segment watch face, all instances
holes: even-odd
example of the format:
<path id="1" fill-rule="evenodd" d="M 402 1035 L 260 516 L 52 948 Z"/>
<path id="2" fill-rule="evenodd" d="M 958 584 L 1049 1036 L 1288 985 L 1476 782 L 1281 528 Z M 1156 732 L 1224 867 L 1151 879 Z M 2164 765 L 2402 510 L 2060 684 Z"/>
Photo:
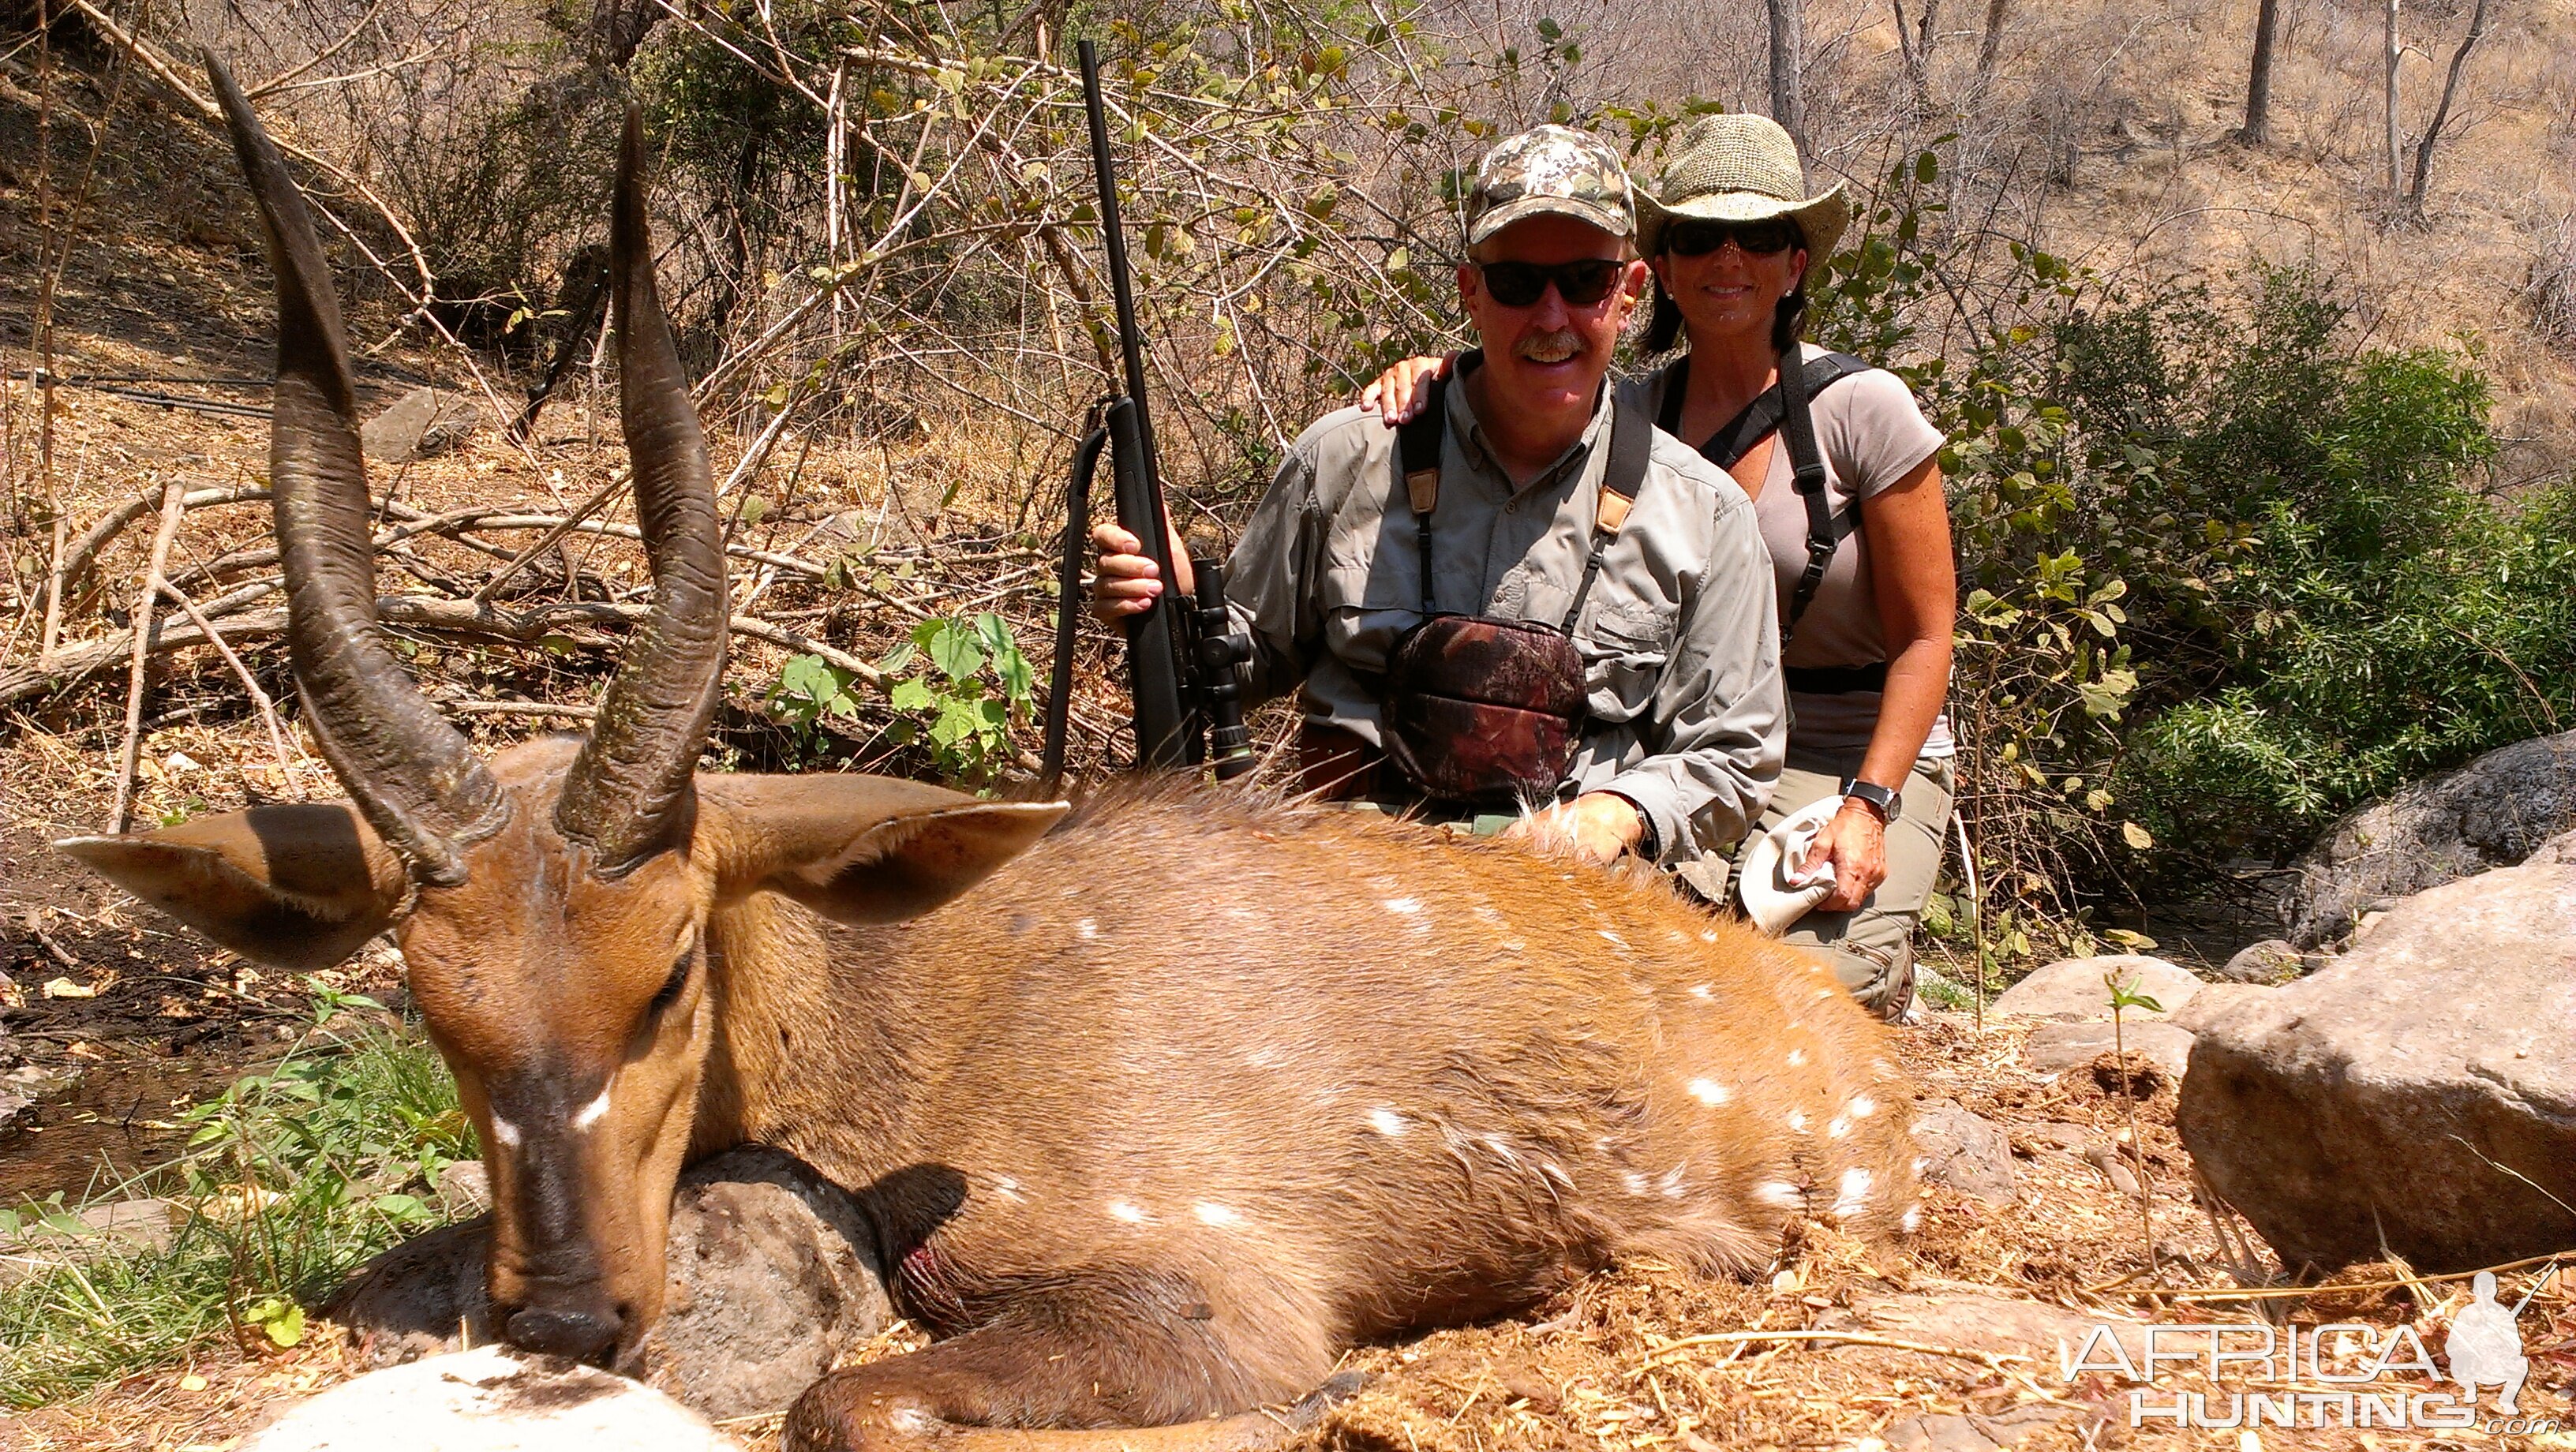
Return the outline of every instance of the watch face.
<path id="1" fill-rule="evenodd" d="M 1878 810 L 1882 816 L 1891 821 L 1897 818 L 1901 809 L 1901 793 L 1875 784 L 1855 780 L 1845 783 L 1844 795 L 1865 802 Z"/>

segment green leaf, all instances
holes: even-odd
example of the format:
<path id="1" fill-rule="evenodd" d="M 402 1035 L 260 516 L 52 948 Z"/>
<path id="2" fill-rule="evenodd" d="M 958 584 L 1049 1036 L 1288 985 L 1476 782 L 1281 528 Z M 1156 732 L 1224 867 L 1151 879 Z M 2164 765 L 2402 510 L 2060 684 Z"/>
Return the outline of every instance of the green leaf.
<path id="1" fill-rule="evenodd" d="M 952 680 L 962 681 L 971 678 L 982 665 L 985 658 L 983 650 L 972 631 L 960 629 L 951 621 L 940 621 L 924 646 L 934 665 Z"/>
<path id="2" fill-rule="evenodd" d="M 909 712 L 927 710 L 935 704 L 936 698 L 926 683 L 921 678 L 909 678 L 896 683 L 890 690 L 889 703 L 894 709 Z"/>
<path id="3" fill-rule="evenodd" d="M 305 1328 L 305 1315 L 301 1306 L 290 1300 L 272 1297 L 262 1301 L 244 1312 L 244 1321 L 260 1330 L 271 1343 L 280 1348 L 292 1348 L 302 1341 Z"/>
<path id="4" fill-rule="evenodd" d="M 953 748 L 962 740 L 974 734 L 978 725 L 978 719 L 970 704 L 960 700 L 950 699 L 942 703 L 938 717 L 929 728 L 929 735 L 934 745 L 945 748 Z"/>

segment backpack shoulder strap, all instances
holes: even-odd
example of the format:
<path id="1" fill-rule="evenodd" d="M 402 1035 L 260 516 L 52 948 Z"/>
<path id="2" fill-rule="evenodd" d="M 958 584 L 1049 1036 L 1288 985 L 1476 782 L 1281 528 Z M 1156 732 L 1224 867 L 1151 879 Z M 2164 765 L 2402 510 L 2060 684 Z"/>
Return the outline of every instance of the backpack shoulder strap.
<path id="1" fill-rule="evenodd" d="M 1596 515 L 1596 534 L 1615 535 L 1622 528 L 1629 511 L 1641 489 L 1651 457 L 1654 426 L 1642 411 L 1626 405 L 1614 405 L 1609 448 Z"/>
<path id="2" fill-rule="evenodd" d="M 1609 547 L 1619 533 L 1641 489 L 1651 457 L 1655 424 L 1644 411 L 1622 403 L 1614 403 L 1607 457 L 1596 507 L 1596 519 L 1585 570 L 1568 610 L 1558 628 L 1561 633 L 1571 635 Z"/>
<path id="3" fill-rule="evenodd" d="M 1781 417 L 1778 426 L 1792 465 L 1794 487 L 1805 504 L 1808 521 L 1807 562 L 1793 591 L 1787 615 L 1782 626 L 1782 645 L 1786 645 L 1829 570 L 1844 530 L 1838 529 L 1827 490 L 1828 472 L 1815 437 L 1810 404 L 1811 379 L 1819 365 L 1832 364 L 1849 355 L 1828 354 L 1804 368 L 1788 368 L 1786 355 L 1780 373 Z M 1832 379 L 1844 376 L 1839 367 L 1832 370 Z"/>
<path id="4" fill-rule="evenodd" d="M 1781 426 L 1785 410 L 1785 396 L 1775 383 L 1701 445 L 1703 455 L 1721 467 L 1730 469 L 1764 438 Z M 1845 377 L 1870 370 L 1871 365 L 1851 354 L 1829 353 L 1808 361 L 1802 372 L 1806 395 L 1810 399 Z M 1676 364 L 1667 391 L 1664 426 L 1669 432 L 1679 429 L 1680 394 L 1687 384 L 1687 360 Z"/>
<path id="5" fill-rule="evenodd" d="M 1398 427 L 1398 473 L 1416 521 L 1422 613 L 1426 618 L 1435 614 L 1431 521 L 1438 502 L 1441 462 L 1446 430 L 1445 395 L 1449 377 L 1433 377 L 1424 409 Z"/>

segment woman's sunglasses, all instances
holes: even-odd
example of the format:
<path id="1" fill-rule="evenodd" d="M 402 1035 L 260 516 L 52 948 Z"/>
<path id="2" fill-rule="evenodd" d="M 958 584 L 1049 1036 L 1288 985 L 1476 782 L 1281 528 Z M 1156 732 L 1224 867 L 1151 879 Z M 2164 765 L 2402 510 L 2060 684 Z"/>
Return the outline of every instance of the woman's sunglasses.
<path id="1" fill-rule="evenodd" d="M 1487 291 L 1499 304 L 1516 309 L 1537 304 L 1551 282 L 1568 307 L 1588 307 L 1599 303 L 1616 287 L 1625 264 L 1616 260 L 1594 258 L 1549 265 L 1512 261 L 1477 264 Z"/>
<path id="2" fill-rule="evenodd" d="M 1732 239 L 1746 255 L 1772 256 L 1802 245 L 1802 237 L 1794 222 L 1776 219 L 1740 223 L 1696 219 L 1670 223 L 1663 232 L 1663 248 L 1672 255 L 1695 258 L 1715 252 Z"/>

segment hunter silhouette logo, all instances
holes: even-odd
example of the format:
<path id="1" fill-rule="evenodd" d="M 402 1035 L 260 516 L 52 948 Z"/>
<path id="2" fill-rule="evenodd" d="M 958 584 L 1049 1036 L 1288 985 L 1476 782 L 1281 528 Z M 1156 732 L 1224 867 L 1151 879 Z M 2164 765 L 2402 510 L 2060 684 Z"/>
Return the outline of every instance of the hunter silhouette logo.
<path id="1" fill-rule="evenodd" d="M 2481 1386 L 2499 1386 L 2498 1410 L 2511 1415 L 2519 1411 L 2516 1399 L 2529 1371 L 2516 1321 L 2530 1294 L 2509 1311 L 2496 1301 L 2496 1279 L 2492 1272 L 2480 1271 L 2473 1278 L 2473 1301 L 2455 1317 L 2444 1346 L 2453 1380 L 2460 1384 L 2473 1405 Z"/>
<path id="2" fill-rule="evenodd" d="M 2061 1343 L 2061 1374 L 2070 1385 L 2086 1374 L 2112 1374 L 2129 1382 L 2129 1426 L 2168 1420 L 2177 1427 L 2216 1429 L 2292 1428 L 2483 1429 L 2491 1434 L 2528 1435 L 2562 1430 L 2557 1417 L 2523 1415 L 2517 1401 L 2530 1372 L 2517 1318 L 2559 1268 L 2553 1259 L 2534 1280 L 2530 1291 L 2511 1307 L 2498 1303 L 2496 1275 L 2482 1270 L 2471 1277 L 2471 1300 L 2455 1314 L 2443 1345 L 2448 1377 L 2414 1327 L 2347 1323 L 2278 1325 L 2263 1321 L 2228 1324 L 2147 1324 L 2122 1331 L 2110 1324 L 2095 1324 L 2072 1350 Z M 2207 1379 L 2208 1392 L 2165 1382 L 2168 1367 L 2189 1367 Z M 2480 1423 L 2480 1388 L 2496 1388 L 2498 1416 Z"/>

